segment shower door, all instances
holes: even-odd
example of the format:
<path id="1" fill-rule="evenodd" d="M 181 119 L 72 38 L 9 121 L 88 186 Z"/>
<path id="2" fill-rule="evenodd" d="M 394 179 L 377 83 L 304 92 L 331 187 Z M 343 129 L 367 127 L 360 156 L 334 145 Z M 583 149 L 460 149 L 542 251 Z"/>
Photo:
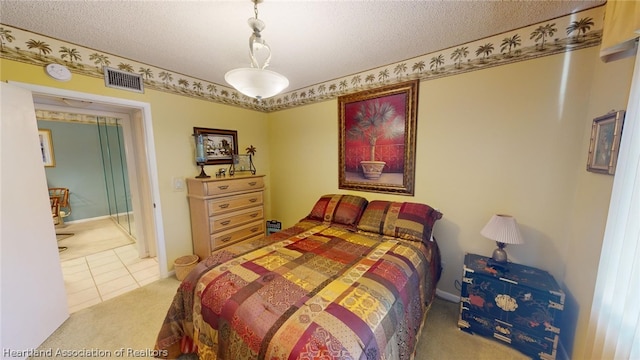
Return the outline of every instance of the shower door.
<path id="1" fill-rule="evenodd" d="M 112 219 L 126 231 L 130 235 L 135 238 L 135 230 L 131 199 L 130 185 L 128 179 L 127 165 L 124 147 L 123 129 L 122 128 L 121 119 L 98 116 L 97 123 L 102 162 L 104 173 L 109 213 Z"/>

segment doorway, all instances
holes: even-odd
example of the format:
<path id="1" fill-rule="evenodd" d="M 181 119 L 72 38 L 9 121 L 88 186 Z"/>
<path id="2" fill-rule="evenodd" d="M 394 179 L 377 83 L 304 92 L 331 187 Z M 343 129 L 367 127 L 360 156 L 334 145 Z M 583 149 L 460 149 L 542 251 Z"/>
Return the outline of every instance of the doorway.
<path id="1" fill-rule="evenodd" d="M 122 139 L 126 152 L 126 160 L 129 165 L 128 177 L 131 189 L 131 206 L 136 217 L 135 222 L 136 235 L 138 246 L 138 253 L 142 256 L 156 257 L 159 266 L 160 278 L 168 277 L 165 242 L 162 224 L 161 209 L 150 106 L 148 103 L 41 86 L 23 83 L 10 82 L 14 85 L 31 91 L 35 103 L 40 108 L 58 109 L 63 108 L 85 113 L 102 114 L 124 114 L 126 119 L 122 123 Z"/>

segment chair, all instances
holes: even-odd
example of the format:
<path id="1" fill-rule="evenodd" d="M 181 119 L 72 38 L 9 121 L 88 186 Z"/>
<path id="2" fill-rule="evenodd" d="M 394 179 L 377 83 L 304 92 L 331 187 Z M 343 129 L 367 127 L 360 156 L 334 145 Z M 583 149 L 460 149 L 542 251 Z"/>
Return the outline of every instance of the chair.
<path id="1" fill-rule="evenodd" d="M 50 197 L 50 200 L 51 210 L 54 226 L 60 225 L 62 221 L 61 218 L 60 213 L 59 198 L 57 197 Z M 58 246 L 58 250 L 61 251 L 67 250 L 67 247 L 64 247 Z M 56 231 L 56 236 L 61 235 L 74 235 L 72 234 L 58 234 Z"/>
<path id="2" fill-rule="evenodd" d="M 49 194 L 50 198 L 57 198 L 59 206 L 59 218 L 60 216 L 59 224 L 62 225 L 64 224 L 64 218 L 68 217 L 71 213 L 71 206 L 69 200 L 69 188 L 49 188 Z"/>

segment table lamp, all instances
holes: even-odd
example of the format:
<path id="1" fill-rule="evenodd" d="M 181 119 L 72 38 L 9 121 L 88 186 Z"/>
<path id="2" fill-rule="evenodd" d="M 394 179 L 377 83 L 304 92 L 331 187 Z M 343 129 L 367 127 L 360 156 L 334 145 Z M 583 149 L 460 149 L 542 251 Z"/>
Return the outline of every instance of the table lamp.
<path id="1" fill-rule="evenodd" d="M 506 244 L 520 244 L 524 243 L 522 236 L 515 218 L 509 215 L 501 214 L 495 214 L 488 222 L 481 231 L 481 235 L 492 240 L 496 241 L 498 248 L 495 249 L 492 256 L 493 261 L 499 263 L 503 263 L 507 262 L 507 254 L 505 250 Z"/>

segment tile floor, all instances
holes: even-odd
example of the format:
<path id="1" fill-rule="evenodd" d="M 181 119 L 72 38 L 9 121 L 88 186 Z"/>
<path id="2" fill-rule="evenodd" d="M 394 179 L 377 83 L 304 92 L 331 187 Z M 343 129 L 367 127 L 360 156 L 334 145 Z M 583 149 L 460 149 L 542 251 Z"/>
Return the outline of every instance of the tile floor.
<path id="1" fill-rule="evenodd" d="M 61 262 L 63 275 L 66 289 L 69 312 L 72 313 L 125 293 L 159 279 L 159 269 L 157 258 L 149 258 L 139 259 L 135 243 L 113 249 L 100 252 L 87 256 Z"/>

